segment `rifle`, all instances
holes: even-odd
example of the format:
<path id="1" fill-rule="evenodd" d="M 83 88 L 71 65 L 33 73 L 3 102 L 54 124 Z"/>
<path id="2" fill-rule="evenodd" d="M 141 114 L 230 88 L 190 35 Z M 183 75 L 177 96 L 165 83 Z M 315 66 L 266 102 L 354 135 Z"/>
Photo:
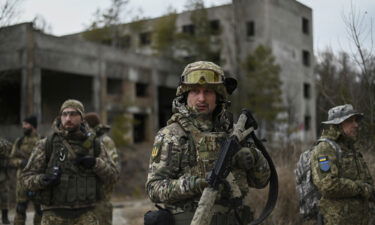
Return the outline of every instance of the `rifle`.
<path id="1" fill-rule="evenodd" d="M 256 146 L 262 153 L 268 162 L 271 172 L 269 194 L 268 200 L 264 209 L 259 218 L 250 223 L 250 225 L 260 224 L 272 211 L 276 204 L 278 193 L 278 179 L 276 170 L 271 158 L 262 143 L 256 136 L 254 132 L 258 127 L 257 123 L 249 110 L 243 109 L 237 123 L 234 127 L 234 129 L 230 137 L 226 139 L 220 150 L 219 157 L 215 162 L 213 170 L 209 174 L 207 180 L 209 187 L 206 187 L 203 192 L 192 220 L 191 225 L 209 225 L 213 215 L 212 209 L 218 193 L 219 184 L 231 184 L 230 186 L 232 193 L 233 202 L 238 203 L 234 205 L 242 204 L 241 198 L 241 193 L 238 186 L 235 184 L 233 175 L 231 172 L 231 164 L 233 156 L 241 149 L 241 141 L 246 140 L 249 136 L 253 139 Z M 235 216 L 239 224 L 243 224 L 236 210 L 234 210 Z"/>

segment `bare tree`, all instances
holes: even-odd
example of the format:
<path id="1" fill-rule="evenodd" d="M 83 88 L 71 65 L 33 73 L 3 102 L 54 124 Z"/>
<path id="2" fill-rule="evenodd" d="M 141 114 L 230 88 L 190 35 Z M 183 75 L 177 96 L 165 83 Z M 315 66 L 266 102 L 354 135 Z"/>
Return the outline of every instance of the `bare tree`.
<path id="1" fill-rule="evenodd" d="M 375 56 L 373 50 L 374 45 L 373 22 L 373 18 L 369 17 L 368 12 L 358 10 L 352 2 L 349 13 L 343 17 L 349 37 L 354 48 L 352 54 L 353 59 L 360 70 L 359 82 L 360 82 L 362 91 L 360 101 L 361 99 L 360 107 L 366 114 L 367 120 L 365 120 L 365 124 L 367 132 L 372 139 L 375 132 L 375 61 Z"/>
<path id="2" fill-rule="evenodd" d="M 23 0 L 0 0 L 0 27 L 8 26 L 12 24 L 16 19 L 19 12 L 18 9 L 19 6 Z"/>
<path id="3" fill-rule="evenodd" d="M 89 24 L 88 31 L 84 35 L 85 38 L 92 41 L 97 41 L 108 44 L 114 47 L 118 47 L 121 36 L 121 28 L 120 24 L 123 22 L 122 17 L 123 13 L 128 15 L 130 13 L 129 9 L 127 12 L 126 6 L 129 4 L 130 0 L 110 0 L 111 4 L 109 8 L 103 10 L 101 9 L 97 9 L 93 16 L 92 22 Z"/>

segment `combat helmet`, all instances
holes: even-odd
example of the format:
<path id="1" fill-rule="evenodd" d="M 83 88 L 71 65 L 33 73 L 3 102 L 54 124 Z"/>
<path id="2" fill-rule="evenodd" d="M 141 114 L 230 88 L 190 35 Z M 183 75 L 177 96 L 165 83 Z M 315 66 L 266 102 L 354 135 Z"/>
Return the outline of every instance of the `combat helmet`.
<path id="1" fill-rule="evenodd" d="M 177 89 L 176 96 L 180 96 L 189 91 L 196 85 L 206 85 L 213 88 L 215 91 L 225 99 L 236 89 L 237 83 L 236 79 L 232 78 L 226 78 L 222 69 L 222 68 L 214 63 L 207 61 L 199 61 L 192 63 L 188 64 L 184 69 L 183 73 L 181 75 L 180 83 Z"/>

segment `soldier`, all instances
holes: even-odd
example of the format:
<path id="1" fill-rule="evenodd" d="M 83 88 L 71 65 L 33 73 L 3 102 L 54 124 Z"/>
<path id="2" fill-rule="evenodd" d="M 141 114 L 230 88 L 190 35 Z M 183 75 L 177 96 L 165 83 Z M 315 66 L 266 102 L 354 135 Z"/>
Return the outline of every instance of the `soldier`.
<path id="1" fill-rule="evenodd" d="M 333 107 L 328 112 L 328 120 L 323 122 L 325 126 L 320 137 L 331 140 L 336 145 L 332 145 L 327 142 L 320 142 L 313 151 L 311 157 L 311 169 L 313 181 L 321 195 L 319 206 L 319 210 L 325 225 L 368 225 L 369 217 L 369 199 L 373 198 L 374 190 L 373 181 L 367 166 L 361 154 L 354 145 L 358 137 L 359 122 L 362 118 L 364 114 L 356 112 L 350 104 Z M 337 146 L 335 150 L 334 146 Z"/>
<path id="2" fill-rule="evenodd" d="M 111 159 L 115 164 L 119 172 L 121 169 L 121 165 L 114 141 L 106 134 L 110 129 L 110 127 L 105 125 L 101 124 L 100 119 L 97 113 L 91 112 L 85 115 L 84 119 L 88 124 L 90 128 L 94 130 L 97 136 L 101 138 L 106 148 L 108 154 Z M 117 183 L 109 183 L 103 186 L 104 194 L 104 198 L 97 204 L 96 209 L 96 214 L 99 218 L 100 225 L 111 225 L 112 221 L 113 207 L 111 203 L 111 196 L 113 192 L 114 187 Z"/>
<path id="3" fill-rule="evenodd" d="M 101 189 L 103 183 L 109 183 L 114 182 L 117 178 L 118 172 L 112 160 L 110 160 L 104 145 L 88 127 L 83 121 L 84 113 L 84 107 L 82 103 L 76 100 L 65 100 L 60 109 L 59 115 L 55 120 L 53 126 L 53 134 L 38 142 L 31 156 L 29 161 L 22 174 L 23 183 L 27 189 L 35 193 L 35 199 L 41 202 L 43 212 L 42 221 L 42 225 L 98 225 L 99 223 L 94 211 L 95 204 L 100 200 L 102 192 Z"/>
<path id="4" fill-rule="evenodd" d="M 172 213 L 176 225 L 190 224 L 203 190 L 208 184 L 205 178 L 207 173 L 211 170 L 220 148 L 220 142 L 230 134 L 233 124 L 231 115 L 227 110 L 229 94 L 233 91 L 227 85 L 232 78 L 225 78 L 222 68 L 211 62 L 199 61 L 187 65 L 181 76 L 181 81 L 176 93 L 176 97 L 173 101 L 173 114 L 166 127 L 162 128 L 156 135 L 151 155 L 148 177 L 146 184 L 146 191 L 152 202 L 161 203 Z M 259 150 L 252 144 L 246 143 L 247 147 L 242 147 L 240 151 L 234 156 L 232 172 L 241 191 L 241 198 L 246 197 L 250 187 L 262 188 L 267 185 L 270 175 L 269 165 Z M 213 208 L 214 214 L 211 224 L 220 224 L 227 225 L 236 224 L 234 212 L 230 210 L 228 192 L 222 191 Z M 247 225 L 252 219 L 252 213 L 249 207 L 242 204 L 239 208 L 242 222 Z"/>
<path id="5" fill-rule="evenodd" d="M 9 177 L 7 169 L 8 168 L 9 156 L 12 148 L 12 144 L 5 139 L 4 139 L 0 137 L 0 204 L 2 212 L 2 223 L 5 224 L 10 224 L 8 217 L 9 194 Z"/>
<path id="6" fill-rule="evenodd" d="M 25 167 L 33 149 L 38 141 L 40 140 L 40 136 L 37 132 L 37 118 L 34 116 L 29 116 L 23 120 L 22 126 L 24 135 L 20 138 L 16 139 L 11 152 L 9 166 L 17 169 L 16 192 L 16 211 L 14 219 L 14 225 L 24 225 L 26 222 L 26 213 L 28 205 L 30 201 L 27 190 L 22 186 L 21 181 L 20 175 L 23 168 Z M 33 202 L 35 211 L 34 218 L 34 225 L 39 225 L 41 221 L 42 212 L 39 204 Z"/>

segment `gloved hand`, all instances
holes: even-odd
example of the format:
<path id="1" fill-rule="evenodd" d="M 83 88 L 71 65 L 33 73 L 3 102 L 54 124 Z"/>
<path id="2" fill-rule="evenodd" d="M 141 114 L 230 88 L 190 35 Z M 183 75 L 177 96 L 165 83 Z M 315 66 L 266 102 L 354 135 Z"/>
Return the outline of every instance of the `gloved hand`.
<path id="1" fill-rule="evenodd" d="M 249 171 L 253 166 L 255 162 L 254 156 L 252 152 L 249 148 L 243 148 L 235 154 L 233 158 L 233 164 L 246 171 Z"/>
<path id="2" fill-rule="evenodd" d="M 60 180 L 61 174 L 61 169 L 59 167 L 55 166 L 52 171 L 50 171 L 42 176 L 41 180 L 41 184 L 44 186 L 49 186 L 58 184 Z"/>
<path id="3" fill-rule="evenodd" d="M 26 193 L 27 197 L 32 198 L 34 198 L 36 194 L 35 192 L 31 191 L 27 191 Z"/>
<path id="4" fill-rule="evenodd" d="M 372 198 L 374 194 L 374 190 L 372 186 L 372 185 L 369 184 L 361 181 L 356 181 L 356 182 L 360 188 L 361 189 L 360 194 L 360 195 L 366 199 L 368 199 Z"/>
<path id="5" fill-rule="evenodd" d="M 22 160 L 20 167 L 20 168 L 24 169 L 22 168 L 25 168 L 28 162 L 28 160 Z"/>
<path id="6" fill-rule="evenodd" d="M 78 156 L 76 159 L 76 163 L 83 166 L 84 167 L 88 169 L 90 169 L 95 166 L 96 162 L 96 158 L 88 155 L 84 155 L 86 156 Z"/>
<path id="7" fill-rule="evenodd" d="M 188 192 L 195 193 L 199 194 L 203 192 L 204 188 L 208 186 L 208 184 L 206 180 L 197 176 L 190 176 L 188 177 L 184 177 L 180 178 L 180 182 L 179 186 L 181 189 L 181 190 L 183 193 Z"/>
<path id="8" fill-rule="evenodd" d="M 254 131 L 254 128 L 252 127 L 247 128 L 249 129 L 245 129 L 245 127 L 247 119 L 246 115 L 242 114 L 241 114 L 236 124 L 234 125 L 232 135 L 237 137 L 239 142 L 243 141 L 250 133 Z"/>

